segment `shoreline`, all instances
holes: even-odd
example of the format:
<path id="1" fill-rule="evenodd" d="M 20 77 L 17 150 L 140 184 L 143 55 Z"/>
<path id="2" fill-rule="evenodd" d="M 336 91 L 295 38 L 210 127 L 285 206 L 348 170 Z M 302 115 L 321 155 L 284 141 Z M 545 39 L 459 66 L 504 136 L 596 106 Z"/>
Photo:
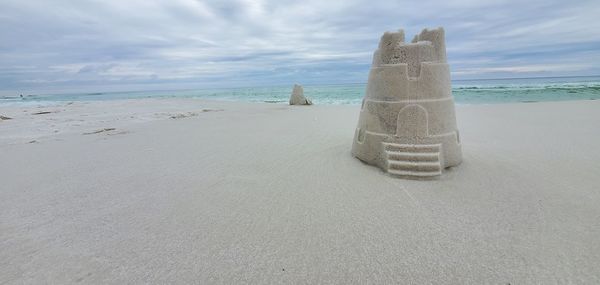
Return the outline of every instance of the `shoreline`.
<path id="1" fill-rule="evenodd" d="M 149 97 L 133 98 L 118 98 L 114 99 L 82 100 L 72 99 L 74 100 L 37 100 L 33 99 L 17 100 L 9 102 L 0 102 L 0 109 L 7 109 L 13 107 L 41 106 L 50 105 L 58 105 L 70 103 L 92 103 L 118 101 L 137 100 L 196 100 L 203 101 L 247 103 L 253 104 L 257 103 L 278 104 L 288 105 L 288 99 L 282 99 L 250 101 L 245 101 L 236 99 L 222 98 L 185 97 L 172 96 L 168 97 L 158 97 L 147 96 Z M 546 100 L 532 100 L 516 101 L 498 102 L 494 101 L 488 102 L 455 102 L 456 105 L 493 105 L 531 103 L 574 102 L 579 101 L 595 101 L 600 100 L 597 98 L 580 98 L 582 99 Z M 360 101 L 359 103 L 322 103 L 317 106 L 338 106 L 342 105 L 355 106 L 360 105 Z M 6 97 L 3 99 L 19 98 L 17 95 L 16 97 Z M 46 95 L 50 97 L 54 95 Z"/>
<path id="2" fill-rule="evenodd" d="M 197 116 L 202 113 L 216 111 L 223 111 L 222 106 L 230 106 L 235 110 L 242 110 L 246 106 L 253 106 L 252 109 L 270 106 L 274 106 L 293 109 L 298 107 L 289 106 L 286 102 L 243 102 L 231 100 L 212 100 L 193 98 L 141 98 L 137 99 L 123 99 L 92 101 L 57 101 L 52 104 L 35 103 L 20 105 L 0 105 L 0 115 L 10 119 L 1 121 L 0 130 L 4 135 L 0 140 L 0 146 L 9 142 L 10 144 L 36 142 L 45 137 L 50 137 L 72 132 L 77 133 L 94 132 L 106 128 L 169 119 L 179 119 Z M 587 102 L 596 102 L 595 98 L 586 100 L 556 101 L 543 102 L 495 103 L 482 104 L 478 103 L 456 103 L 457 108 L 495 106 L 509 109 L 513 106 L 545 104 L 551 105 L 558 104 L 583 104 Z M 357 108 L 361 105 L 347 104 L 323 104 L 310 106 L 310 108 Z M 24 124 L 28 128 L 23 128 Z M 40 112 L 44 114 L 35 114 Z"/>

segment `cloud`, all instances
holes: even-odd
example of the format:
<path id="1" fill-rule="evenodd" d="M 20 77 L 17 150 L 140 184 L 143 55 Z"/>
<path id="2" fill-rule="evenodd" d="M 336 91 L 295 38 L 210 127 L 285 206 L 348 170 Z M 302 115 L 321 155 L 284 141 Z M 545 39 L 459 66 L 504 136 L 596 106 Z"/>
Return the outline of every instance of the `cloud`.
<path id="1" fill-rule="evenodd" d="M 416 2 L 351 0 L 339 1 L 184 0 L 74 1 L 65 0 L 31 1 L 2 0 L 0 7 L 0 91 L 60 92 L 72 90 L 101 91 L 95 89 L 158 88 L 184 87 L 192 88 L 290 84 L 294 82 L 311 83 L 365 82 L 371 58 L 380 36 L 384 31 L 405 28 L 408 34 L 415 34 L 425 27 L 445 26 L 447 34 L 448 55 L 454 78 L 481 78 L 492 77 L 600 74 L 600 68 L 590 63 L 600 60 L 600 22 L 596 19 L 600 11 L 600 2 L 584 0 L 574 2 L 558 1 L 474 0 L 440 1 L 425 0 Z"/>

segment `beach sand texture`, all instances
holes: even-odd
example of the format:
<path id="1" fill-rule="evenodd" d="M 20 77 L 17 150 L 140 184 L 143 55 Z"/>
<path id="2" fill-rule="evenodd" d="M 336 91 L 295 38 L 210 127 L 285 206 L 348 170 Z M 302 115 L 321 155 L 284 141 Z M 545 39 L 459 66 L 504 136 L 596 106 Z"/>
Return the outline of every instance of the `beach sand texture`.
<path id="1" fill-rule="evenodd" d="M 284 283 L 463 284 L 600 283 L 600 101 L 489 105 L 464 105 L 456 107 L 464 160 L 460 166 L 445 171 L 438 181 L 419 181 L 396 179 L 357 160 L 350 153 L 360 106 L 316 106 L 301 109 L 286 105 L 168 99 L 148 99 L 66 104 L 49 107 L 0 107 L 0 114 L 13 119 L 0 122 L 0 284 L 77 283 L 210 283 L 233 284 Z"/>

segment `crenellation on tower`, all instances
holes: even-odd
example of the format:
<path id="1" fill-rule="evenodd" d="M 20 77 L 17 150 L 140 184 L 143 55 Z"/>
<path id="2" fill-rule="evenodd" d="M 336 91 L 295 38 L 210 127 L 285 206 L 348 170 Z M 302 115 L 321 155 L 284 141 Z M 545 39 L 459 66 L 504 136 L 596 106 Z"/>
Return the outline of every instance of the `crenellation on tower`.
<path id="1" fill-rule="evenodd" d="M 426 41 L 431 42 L 435 50 L 436 56 L 436 62 L 447 62 L 445 42 L 445 32 L 443 28 L 439 27 L 439 28 L 431 30 L 425 29 L 419 34 L 415 36 L 417 40 L 417 42 L 422 41 Z"/>
<path id="2" fill-rule="evenodd" d="M 438 28 L 433 30 L 424 29 L 421 33 L 414 36 L 413 40 L 409 43 L 405 43 L 405 35 L 402 29 L 396 32 L 385 32 L 380 41 L 379 47 L 375 52 L 373 58 L 373 65 L 377 66 L 389 64 L 407 64 L 408 71 L 410 77 L 419 77 L 422 63 L 429 62 L 446 62 L 446 56 L 444 38 L 444 32 L 443 28 Z"/>
<path id="3" fill-rule="evenodd" d="M 403 43 L 405 40 L 405 35 L 404 30 L 401 29 L 396 32 L 385 32 L 382 36 L 380 40 L 379 47 L 381 49 L 392 49 L 396 47 L 399 43 Z"/>

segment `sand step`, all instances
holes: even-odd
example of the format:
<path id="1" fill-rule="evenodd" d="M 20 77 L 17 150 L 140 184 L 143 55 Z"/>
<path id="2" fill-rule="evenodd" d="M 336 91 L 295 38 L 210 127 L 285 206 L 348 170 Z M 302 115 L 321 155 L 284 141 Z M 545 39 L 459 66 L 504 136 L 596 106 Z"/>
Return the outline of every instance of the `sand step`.
<path id="1" fill-rule="evenodd" d="M 421 162 L 399 161 L 392 161 L 388 160 L 388 170 L 394 169 L 395 170 L 415 171 L 432 172 L 437 172 L 441 171 L 441 166 L 439 161 L 435 162 Z"/>
<path id="2" fill-rule="evenodd" d="M 387 162 L 387 172 L 394 175 L 420 178 L 433 177 L 441 175 L 443 170 L 440 159 L 441 144 L 430 144 L 420 145 L 387 143 L 383 143 L 385 153 Z"/>
<path id="3" fill-rule="evenodd" d="M 393 175 L 403 176 L 410 177 L 415 177 L 424 178 L 435 177 L 441 175 L 441 171 L 415 171 L 403 170 L 389 169 L 388 172 L 389 173 Z"/>
<path id="4" fill-rule="evenodd" d="M 408 152 L 390 151 L 386 151 L 387 155 L 389 161 L 413 161 L 417 162 L 419 161 L 428 162 L 432 162 L 439 161 L 439 152 Z"/>
<path id="5" fill-rule="evenodd" d="M 384 150 L 389 151 L 398 152 L 425 153 L 429 152 L 430 153 L 440 152 L 440 144 L 422 144 L 424 145 L 416 144 L 401 144 L 389 143 L 383 142 Z"/>

